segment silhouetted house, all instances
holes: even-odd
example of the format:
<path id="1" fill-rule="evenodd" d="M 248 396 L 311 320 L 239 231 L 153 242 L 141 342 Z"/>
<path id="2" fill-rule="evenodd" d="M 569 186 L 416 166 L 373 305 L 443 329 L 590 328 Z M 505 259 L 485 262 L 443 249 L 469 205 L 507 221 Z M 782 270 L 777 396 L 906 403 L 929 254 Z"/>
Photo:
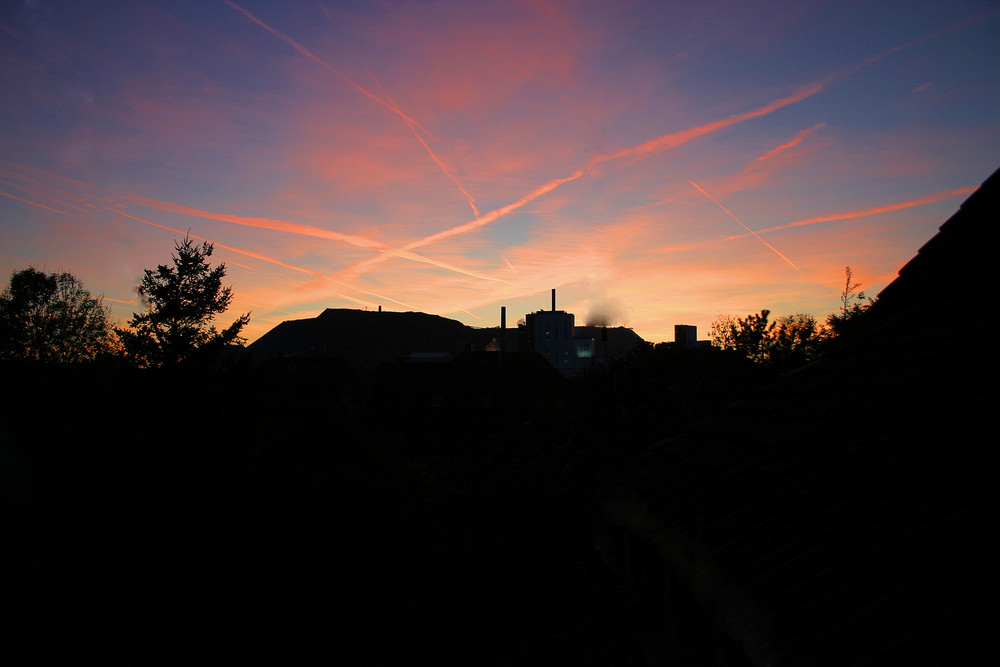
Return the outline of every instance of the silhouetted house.
<path id="1" fill-rule="evenodd" d="M 996 330 L 994 264 L 1000 227 L 1000 174 L 995 172 L 901 271 L 839 349 L 717 416 L 655 445 L 605 490 L 599 546 L 608 563 L 625 577 L 639 602 L 652 662 L 680 651 L 689 664 L 800 665 L 971 664 L 996 653 L 998 479 L 1000 458 L 994 439 L 996 347 L 985 338 Z M 940 323 L 968 319 L 985 334 L 978 344 L 956 345 L 940 335 Z"/>
<path id="2" fill-rule="evenodd" d="M 325 309 L 318 317 L 283 322 L 247 347 L 256 365 L 276 357 L 326 357 L 346 359 L 361 369 L 372 369 L 380 363 L 394 360 L 411 353 L 423 351 L 440 351 L 455 355 L 466 349 L 475 335 L 475 331 L 455 320 L 419 312 L 370 311 L 350 309 Z"/>

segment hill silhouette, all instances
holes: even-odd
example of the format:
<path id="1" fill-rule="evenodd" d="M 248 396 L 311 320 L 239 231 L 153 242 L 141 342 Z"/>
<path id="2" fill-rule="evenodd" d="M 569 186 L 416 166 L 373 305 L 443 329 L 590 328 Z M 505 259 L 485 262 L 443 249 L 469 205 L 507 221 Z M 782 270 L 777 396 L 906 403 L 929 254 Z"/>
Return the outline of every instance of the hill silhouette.
<path id="1" fill-rule="evenodd" d="M 454 356 L 466 350 L 484 350 L 492 343 L 499 345 L 505 336 L 499 327 L 473 328 L 452 319 L 420 312 L 373 311 L 329 308 L 315 318 L 285 321 L 247 347 L 255 366 L 277 357 L 329 357 L 347 359 L 360 368 L 373 368 L 381 363 L 395 361 L 412 353 L 429 352 L 445 353 Z M 607 327 L 606 339 L 601 327 L 577 327 L 577 334 L 598 340 L 610 357 L 625 354 L 643 340 L 627 327 Z M 506 330 L 506 350 L 519 350 L 518 331 L 515 327 Z"/>
<path id="2" fill-rule="evenodd" d="M 383 362 L 393 361 L 412 352 L 442 352 L 457 354 L 473 342 L 472 329 L 455 320 L 419 312 L 394 312 L 331 308 L 324 311 L 315 318 L 283 322 L 248 347 L 254 363 L 259 364 L 271 358 L 282 356 L 335 357 L 348 359 L 362 367 L 371 367 Z"/>

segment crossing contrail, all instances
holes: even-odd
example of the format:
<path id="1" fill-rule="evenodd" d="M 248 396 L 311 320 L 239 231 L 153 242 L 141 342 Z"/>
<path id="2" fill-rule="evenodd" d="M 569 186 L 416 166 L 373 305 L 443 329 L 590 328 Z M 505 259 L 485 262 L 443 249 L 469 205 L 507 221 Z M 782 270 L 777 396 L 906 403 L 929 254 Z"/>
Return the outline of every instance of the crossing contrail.
<path id="1" fill-rule="evenodd" d="M 509 281 L 481 274 L 444 262 L 411 252 L 408 248 L 394 248 L 378 241 L 363 236 L 348 234 L 313 226 L 288 221 L 265 218 L 247 217 L 198 209 L 130 194 L 117 195 L 122 200 L 150 208 L 201 218 L 313 237 L 343 242 L 356 246 L 431 265 L 440 268 L 484 280 L 505 283 Z"/>
<path id="2" fill-rule="evenodd" d="M 240 12 L 262 28 L 284 41 L 303 55 L 320 65 L 351 86 L 367 98 L 384 107 L 401 118 L 412 132 L 417 140 L 425 149 L 432 160 L 439 168 L 459 189 L 467 199 L 475 216 L 479 217 L 479 212 L 475 205 L 475 200 L 459 180 L 444 164 L 420 134 L 420 130 L 432 137 L 430 132 L 402 110 L 391 98 L 385 99 L 376 95 L 342 73 L 334 67 L 288 36 L 269 25 L 245 9 L 230 0 L 223 0 L 227 5 Z"/>
<path id="3" fill-rule="evenodd" d="M 762 243 L 790 265 L 797 271 L 802 272 L 791 260 L 769 243 L 762 238 L 720 202 L 713 197 L 699 185 L 690 179 L 685 179 L 693 186 L 718 206 L 728 215 L 748 231 L 750 235 L 754 236 Z"/>

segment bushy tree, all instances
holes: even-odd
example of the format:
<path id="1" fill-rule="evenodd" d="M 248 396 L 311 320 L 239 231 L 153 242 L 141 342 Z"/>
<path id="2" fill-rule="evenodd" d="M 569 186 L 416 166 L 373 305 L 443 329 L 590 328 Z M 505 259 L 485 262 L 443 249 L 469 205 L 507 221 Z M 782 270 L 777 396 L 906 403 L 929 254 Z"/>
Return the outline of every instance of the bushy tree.
<path id="1" fill-rule="evenodd" d="M 13 273 L 9 284 L 0 295 L 0 358 L 52 362 L 75 362 L 91 360 L 110 349 L 114 339 L 109 310 L 103 304 L 102 298 L 92 296 L 79 279 L 69 273 L 46 273 L 31 267 Z"/>
<path id="2" fill-rule="evenodd" d="M 711 337 L 714 345 L 723 349 L 740 351 L 753 361 L 760 363 L 766 360 L 769 346 L 769 341 L 777 323 L 768 321 L 770 310 L 763 309 L 759 315 L 753 313 L 745 318 L 734 318 L 728 315 L 720 316 L 712 326 Z"/>
<path id="3" fill-rule="evenodd" d="M 175 244 L 175 252 L 172 256 L 173 266 L 159 265 L 155 270 L 147 269 L 136 291 L 145 307 L 143 314 L 133 314 L 126 329 L 119 330 L 127 355 L 143 367 L 178 363 L 208 345 L 242 345 L 246 341 L 238 335 L 249 321 L 249 314 L 241 315 L 228 327 L 220 331 L 212 324 L 213 320 L 228 309 L 233 297 L 232 288 L 221 284 L 227 270 L 224 263 L 211 268 L 207 260 L 215 249 L 211 243 L 205 242 L 199 246 L 189 237 Z"/>
<path id="4" fill-rule="evenodd" d="M 741 318 L 723 314 L 713 323 L 710 334 L 714 346 L 739 352 L 758 364 L 770 364 L 782 369 L 790 369 L 812 360 L 819 355 L 821 332 L 814 317 L 806 314 L 787 315 L 770 322 L 770 310 L 764 309 L 760 313 Z"/>
<path id="5" fill-rule="evenodd" d="M 823 338 L 822 328 L 811 314 L 799 314 L 782 316 L 778 319 L 769 345 L 768 358 L 770 362 L 783 369 L 791 369 L 813 360 L 819 356 Z"/>

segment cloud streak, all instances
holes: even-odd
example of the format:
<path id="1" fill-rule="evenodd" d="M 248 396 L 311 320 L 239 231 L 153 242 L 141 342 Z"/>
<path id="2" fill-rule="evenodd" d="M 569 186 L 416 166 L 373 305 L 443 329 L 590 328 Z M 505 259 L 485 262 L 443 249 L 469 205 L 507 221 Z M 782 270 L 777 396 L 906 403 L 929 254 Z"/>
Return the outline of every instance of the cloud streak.
<path id="1" fill-rule="evenodd" d="M 791 95 L 773 101 L 756 109 L 740 114 L 736 114 L 723 119 L 694 127 L 678 132 L 665 134 L 637 145 L 609 154 L 595 157 L 589 161 L 587 165 L 594 165 L 609 161 L 632 157 L 644 158 L 656 153 L 673 148 L 705 135 L 710 134 L 748 120 L 770 114 L 782 108 L 799 102 L 824 90 L 823 84 L 817 82 L 801 87 Z"/>
<path id="2" fill-rule="evenodd" d="M 802 142 L 809 134 L 825 126 L 826 122 L 821 122 L 799 132 L 789 141 L 769 150 L 761 155 L 748 165 L 747 169 L 754 169 L 760 166 L 761 163 L 771 159 L 780 153 L 796 146 Z"/>
<path id="3" fill-rule="evenodd" d="M 700 192 L 713 202 L 729 216 L 743 227 L 753 236 L 796 270 L 800 271 L 799 267 L 794 264 L 790 259 L 761 237 L 743 222 L 725 206 L 711 195 L 699 185 L 690 179 L 685 179 Z"/>
<path id="4" fill-rule="evenodd" d="M 956 189 L 934 193 L 918 199 L 861 210 L 810 218 L 759 230 L 750 234 L 744 234 L 727 237 L 727 240 L 731 240 L 766 233 L 822 223 L 870 216 L 934 203 L 962 196 L 969 195 L 977 190 L 979 186 Z"/>

